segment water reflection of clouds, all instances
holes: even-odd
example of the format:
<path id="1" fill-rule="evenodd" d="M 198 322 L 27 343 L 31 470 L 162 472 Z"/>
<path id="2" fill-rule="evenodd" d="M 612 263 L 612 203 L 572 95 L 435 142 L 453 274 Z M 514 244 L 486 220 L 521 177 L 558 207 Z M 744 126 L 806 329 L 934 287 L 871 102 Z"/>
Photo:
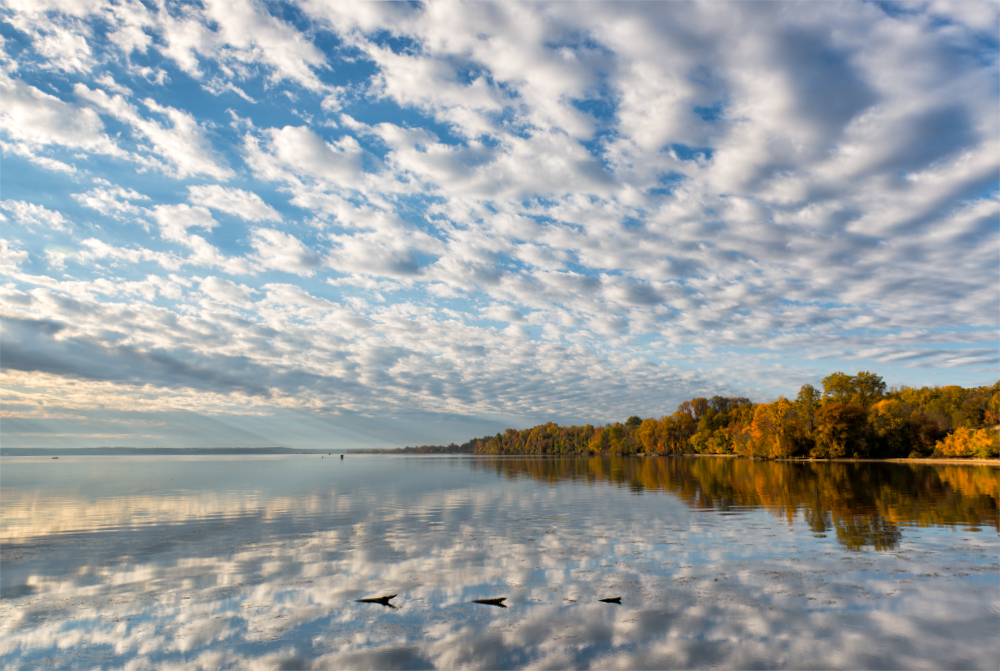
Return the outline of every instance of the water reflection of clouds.
<path id="1" fill-rule="evenodd" d="M 890 553 L 848 553 L 832 538 L 815 538 L 800 521 L 791 526 L 761 511 L 730 515 L 693 511 L 664 496 L 639 496 L 600 485 L 550 489 L 527 480 L 423 492 L 347 491 L 324 497 L 312 491 L 235 502 L 238 511 L 259 521 L 248 527 L 207 524 L 190 510 L 234 520 L 208 492 L 186 494 L 192 500 L 175 502 L 182 515 L 168 524 L 104 526 L 86 536 L 105 548 L 102 555 L 85 554 L 50 540 L 4 542 L 5 575 L 22 575 L 32 593 L 0 602 L 0 651 L 6 669 L 73 655 L 72 665 L 135 668 L 243 668 L 546 667 L 657 668 L 687 666 L 762 667 L 992 667 L 1000 649 L 993 636 L 1000 608 L 995 587 L 995 534 L 912 532 Z M 398 610 L 354 602 L 354 598 L 397 592 Z M 507 610 L 468 603 L 472 598 L 507 595 Z M 595 603 L 598 597 L 622 595 L 623 605 Z M 19 562 L 12 547 L 36 560 Z M 9 490 L 4 505 L 17 501 Z"/>

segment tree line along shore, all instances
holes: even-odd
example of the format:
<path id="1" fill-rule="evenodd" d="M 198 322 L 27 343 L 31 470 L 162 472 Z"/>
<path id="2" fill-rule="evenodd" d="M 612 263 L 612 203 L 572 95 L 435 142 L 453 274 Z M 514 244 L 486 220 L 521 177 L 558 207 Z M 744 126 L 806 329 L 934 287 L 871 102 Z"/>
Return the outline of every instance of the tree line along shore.
<path id="1" fill-rule="evenodd" d="M 657 418 L 629 417 L 626 421 L 605 425 L 561 426 L 551 422 L 520 430 L 510 428 L 502 433 L 473 439 L 461 445 L 407 447 L 400 451 L 414 453 L 466 453 L 490 455 L 689 454 L 714 454 L 764 458 L 863 459 L 929 458 L 991 458 L 1000 456 L 1000 381 L 991 386 L 968 388 L 957 386 L 888 389 L 880 376 L 865 370 L 853 375 L 837 372 L 822 379 L 823 392 L 806 383 L 793 401 L 783 397 L 771 403 L 755 403 L 740 397 L 695 398 L 680 404 L 674 413 Z"/>

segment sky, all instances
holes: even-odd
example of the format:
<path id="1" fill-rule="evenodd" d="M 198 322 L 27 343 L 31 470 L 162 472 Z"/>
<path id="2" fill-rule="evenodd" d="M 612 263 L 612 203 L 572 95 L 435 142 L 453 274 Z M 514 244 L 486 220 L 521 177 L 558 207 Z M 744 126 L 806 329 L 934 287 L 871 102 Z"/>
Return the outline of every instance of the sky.
<path id="1" fill-rule="evenodd" d="M 264 446 L 362 448 L 445 443 L 546 422 L 594 424 L 670 414 L 684 399 L 718 394 L 768 402 L 837 371 L 871 370 L 892 386 L 993 384 L 1000 375 L 997 334 L 1000 323 L 1000 4 L 993 2 L 354 3 L 326 1 L 2 0 L 0 58 L 0 355 L 4 446 Z"/>

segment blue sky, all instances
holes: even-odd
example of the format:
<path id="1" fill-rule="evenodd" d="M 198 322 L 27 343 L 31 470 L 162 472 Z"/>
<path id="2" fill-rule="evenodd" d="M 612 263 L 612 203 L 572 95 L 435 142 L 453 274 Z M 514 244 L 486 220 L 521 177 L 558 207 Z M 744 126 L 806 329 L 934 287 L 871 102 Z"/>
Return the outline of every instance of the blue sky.
<path id="1" fill-rule="evenodd" d="M 998 377 L 1000 138 L 997 3 L 344 3 L 336 2 L 4 0 L 0 67 L 3 437 L 4 445 L 275 445 L 348 448 L 448 442 L 541 422 L 597 423 L 670 413 L 683 399 L 716 393 L 769 401 L 836 371 L 878 371 L 890 385 L 992 384 Z"/>

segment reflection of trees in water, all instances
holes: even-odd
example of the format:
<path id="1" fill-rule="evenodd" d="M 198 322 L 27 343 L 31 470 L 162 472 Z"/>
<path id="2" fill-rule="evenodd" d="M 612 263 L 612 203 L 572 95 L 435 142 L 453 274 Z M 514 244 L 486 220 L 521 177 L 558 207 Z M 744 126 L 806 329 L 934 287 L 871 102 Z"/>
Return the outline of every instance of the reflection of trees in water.
<path id="1" fill-rule="evenodd" d="M 901 532 L 897 526 L 881 517 L 877 512 L 869 516 L 857 516 L 835 521 L 837 541 L 850 550 L 860 550 L 867 546 L 873 547 L 876 551 L 883 551 L 893 549 L 901 539 Z"/>
<path id="2" fill-rule="evenodd" d="M 901 536 L 897 525 L 991 526 L 1000 532 L 1000 480 L 997 469 L 987 466 L 937 466 L 933 465 L 826 462 L 797 463 L 709 457 L 639 458 L 605 456 L 588 458 L 508 458 L 473 460 L 475 468 L 492 469 L 508 478 L 525 477 L 548 482 L 567 480 L 611 482 L 635 491 L 666 491 L 696 509 L 724 510 L 741 507 L 764 508 L 793 520 L 801 510 L 812 531 L 823 534 L 833 528 L 840 543 L 851 550 L 867 547 L 885 551 L 896 546 Z"/>

